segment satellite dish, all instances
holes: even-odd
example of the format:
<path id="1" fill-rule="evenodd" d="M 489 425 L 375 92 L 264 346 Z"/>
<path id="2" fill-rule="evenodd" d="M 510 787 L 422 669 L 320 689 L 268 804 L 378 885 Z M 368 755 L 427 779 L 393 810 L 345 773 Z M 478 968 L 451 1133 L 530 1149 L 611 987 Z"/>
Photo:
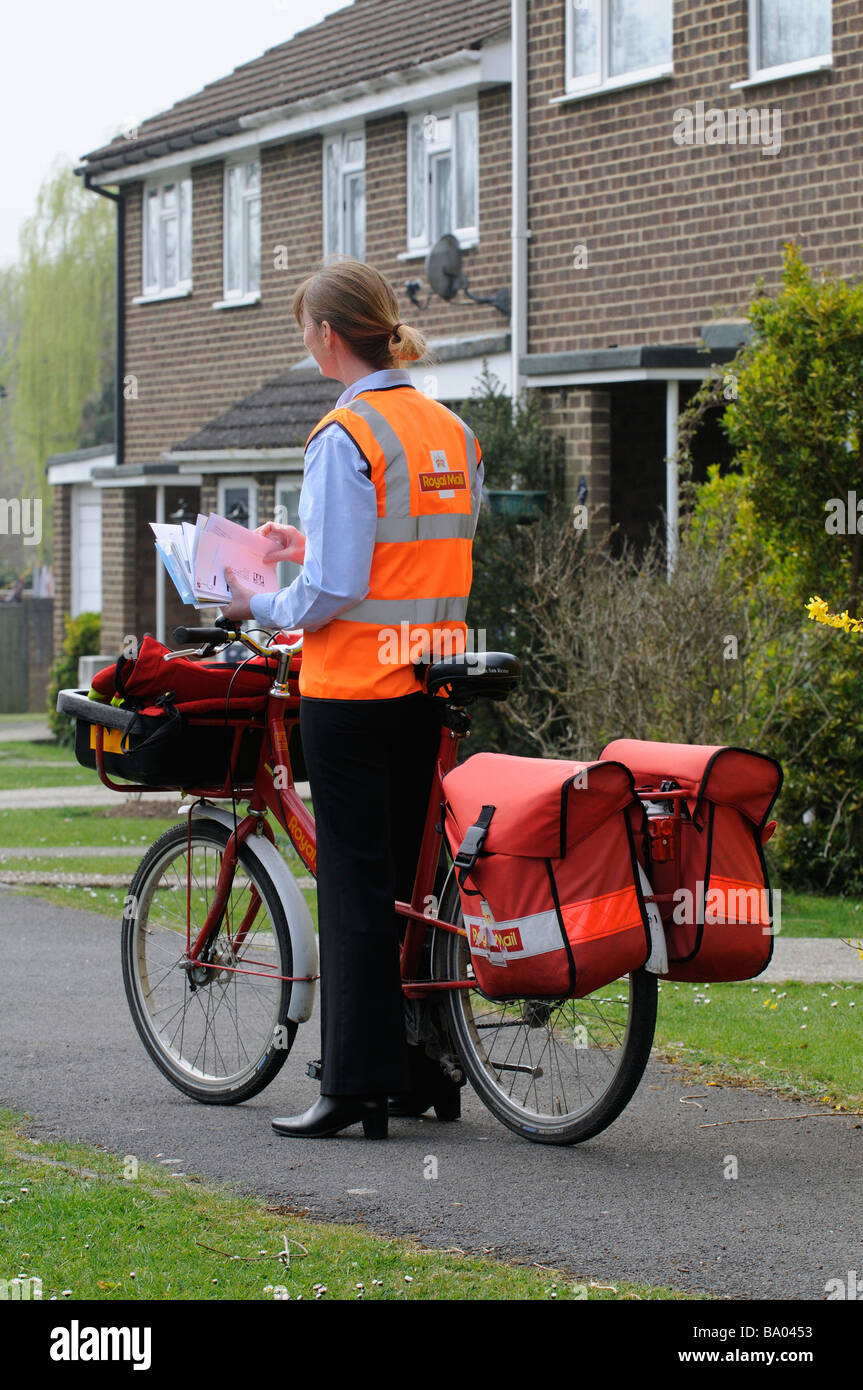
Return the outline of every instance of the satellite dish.
<path id="1" fill-rule="evenodd" d="M 462 251 L 456 237 L 451 234 L 444 234 L 429 253 L 426 263 L 426 275 L 432 290 L 447 302 L 456 296 L 459 290 L 467 287 L 467 282 L 462 272 Z"/>
<path id="2" fill-rule="evenodd" d="M 429 253 L 426 262 L 426 275 L 432 292 L 446 301 L 451 301 L 462 289 L 469 299 L 481 304 L 491 304 L 506 317 L 510 318 L 511 308 L 510 290 L 506 288 L 499 290 L 491 297 L 479 297 L 470 292 L 467 278 L 462 269 L 462 250 L 456 237 L 451 234 L 444 234 Z M 421 287 L 419 281 L 411 281 L 405 286 L 409 297 L 420 309 L 428 306 L 420 304 L 418 296 Z"/>

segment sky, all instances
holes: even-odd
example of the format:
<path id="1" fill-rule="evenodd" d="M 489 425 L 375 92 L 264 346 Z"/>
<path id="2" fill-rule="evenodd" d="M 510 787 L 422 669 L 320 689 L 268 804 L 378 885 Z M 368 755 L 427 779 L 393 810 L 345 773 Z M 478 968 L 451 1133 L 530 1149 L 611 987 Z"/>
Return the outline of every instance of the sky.
<path id="1" fill-rule="evenodd" d="M 78 166 L 82 155 L 107 143 L 115 134 L 162 110 L 348 4 L 348 0 L 148 0 L 142 5 L 117 0 L 20 0 L 4 7 L 0 51 L 0 266 L 17 259 L 19 225 L 34 212 L 38 188 L 58 160 Z"/>

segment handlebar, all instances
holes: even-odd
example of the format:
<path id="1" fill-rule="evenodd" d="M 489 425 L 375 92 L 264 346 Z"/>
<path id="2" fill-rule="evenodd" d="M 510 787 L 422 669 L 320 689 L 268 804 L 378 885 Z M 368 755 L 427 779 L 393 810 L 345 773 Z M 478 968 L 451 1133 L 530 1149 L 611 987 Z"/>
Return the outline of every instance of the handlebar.
<path id="1" fill-rule="evenodd" d="M 181 625 L 173 630 L 174 641 L 180 644 L 190 644 L 203 655 L 207 655 L 216 648 L 239 641 L 255 654 L 276 660 L 285 651 L 294 652 L 302 646 L 302 637 L 295 643 L 265 646 L 226 619 L 218 619 L 214 627 L 190 628 Z"/>

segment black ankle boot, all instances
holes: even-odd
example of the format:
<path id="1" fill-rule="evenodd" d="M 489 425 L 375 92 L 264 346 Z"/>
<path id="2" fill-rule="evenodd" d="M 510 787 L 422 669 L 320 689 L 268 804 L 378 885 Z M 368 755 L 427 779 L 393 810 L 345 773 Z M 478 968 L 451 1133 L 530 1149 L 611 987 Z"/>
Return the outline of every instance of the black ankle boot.
<path id="1" fill-rule="evenodd" d="M 413 1046 L 408 1049 L 412 1085 L 410 1091 L 390 1098 L 388 1104 L 389 1115 L 417 1117 L 434 1107 L 437 1118 L 442 1121 L 453 1121 L 459 1119 L 461 1114 L 460 1101 L 461 1085 L 451 1080 L 442 1070 L 437 1061 L 427 1056 L 424 1046 Z"/>
<path id="2" fill-rule="evenodd" d="M 385 1097 L 330 1096 L 322 1094 L 312 1107 L 301 1115 L 273 1119 L 272 1126 L 275 1132 L 290 1137 L 329 1137 L 356 1123 L 362 1123 L 365 1137 L 369 1139 L 386 1139 L 388 1131 L 387 1103 Z"/>

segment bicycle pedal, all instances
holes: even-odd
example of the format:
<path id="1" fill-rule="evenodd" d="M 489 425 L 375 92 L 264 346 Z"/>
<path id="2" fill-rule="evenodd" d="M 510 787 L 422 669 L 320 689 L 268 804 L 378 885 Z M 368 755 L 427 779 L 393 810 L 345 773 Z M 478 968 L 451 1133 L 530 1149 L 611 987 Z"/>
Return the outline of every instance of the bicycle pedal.
<path id="1" fill-rule="evenodd" d="M 317 1059 L 308 1063 L 306 1069 L 307 1076 L 314 1080 L 320 1080 L 322 1072 L 322 1059 Z"/>

